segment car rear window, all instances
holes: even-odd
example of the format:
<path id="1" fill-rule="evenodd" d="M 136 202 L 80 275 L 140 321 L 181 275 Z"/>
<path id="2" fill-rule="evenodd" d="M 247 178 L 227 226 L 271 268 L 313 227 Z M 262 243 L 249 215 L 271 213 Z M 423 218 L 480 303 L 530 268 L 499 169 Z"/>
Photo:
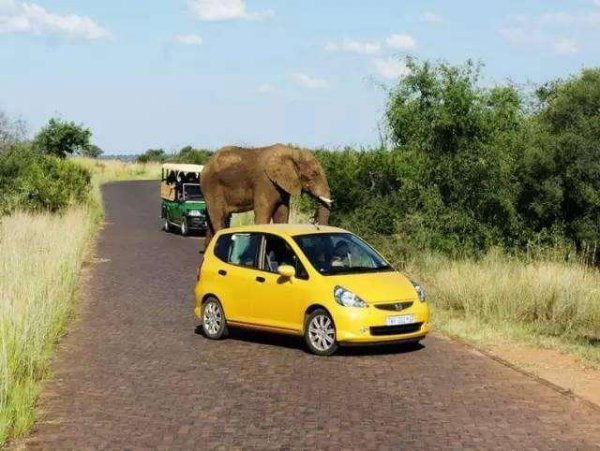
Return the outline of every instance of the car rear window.
<path id="1" fill-rule="evenodd" d="M 220 236 L 215 244 L 214 253 L 216 257 L 224 262 L 228 262 L 228 258 L 231 241 L 231 234 L 226 234 Z"/>

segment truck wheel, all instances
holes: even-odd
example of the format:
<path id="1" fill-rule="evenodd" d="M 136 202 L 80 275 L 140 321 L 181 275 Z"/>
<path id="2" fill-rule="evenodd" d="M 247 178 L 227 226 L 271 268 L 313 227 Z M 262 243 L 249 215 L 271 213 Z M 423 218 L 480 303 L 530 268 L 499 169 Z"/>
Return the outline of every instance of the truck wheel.
<path id="1" fill-rule="evenodd" d="M 183 218 L 180 228 L 180 232 L 182 236 L 187 236 L 189 233 L 189 229 L 187 223 L 187 218 Z"/>

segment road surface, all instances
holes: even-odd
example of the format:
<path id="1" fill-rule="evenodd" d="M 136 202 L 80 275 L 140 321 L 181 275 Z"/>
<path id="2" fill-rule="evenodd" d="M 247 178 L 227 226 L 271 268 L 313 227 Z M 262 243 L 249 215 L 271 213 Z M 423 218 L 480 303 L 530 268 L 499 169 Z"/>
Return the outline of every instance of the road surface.
<path id="1" fill-rule="evenodd" d="M 127 182 L 104 185 L 107 219 L 97 244 L 96 260 L 84 282 L 78 318 L 61 344 L 53 369 L 53 378 L 45 386 L 40 401 L 41 418 L 31 436 L 23 444 L 30 449 L 94 449 L 151 448 L 172 449 L 213 448 L 446 449 L 598 449 L 600 445 L 600 412 L 453 341 L 430 337 L 419 350 L 407 351 L 397 347 L 350 348 L 329 359 L 306 354 L 300 339 L 239 332 L 224 342 L 209 341 L 196 333 L 192 293 L 199 258 L 199 240 L 160 231 L 158 183 L 154 182 Z"/>

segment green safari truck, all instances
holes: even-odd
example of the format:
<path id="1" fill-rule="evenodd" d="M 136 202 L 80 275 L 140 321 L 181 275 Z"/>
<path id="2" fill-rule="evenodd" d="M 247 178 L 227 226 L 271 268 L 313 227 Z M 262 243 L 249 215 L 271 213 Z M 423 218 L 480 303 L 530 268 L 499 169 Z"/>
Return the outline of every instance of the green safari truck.
<path id="1" fill-rule="evenodd" d="M 184 236 L 194 232 L 199 233 L 205 232 L 207 228 L 207 217 L 206 204 L 200 188 L 200 179 L 203 166 L 190 164 L 167 163 L 162 166 L 161 183 L 161 218 L 163 222 L 163 227 L 166 232 L 178 231 Z"/>

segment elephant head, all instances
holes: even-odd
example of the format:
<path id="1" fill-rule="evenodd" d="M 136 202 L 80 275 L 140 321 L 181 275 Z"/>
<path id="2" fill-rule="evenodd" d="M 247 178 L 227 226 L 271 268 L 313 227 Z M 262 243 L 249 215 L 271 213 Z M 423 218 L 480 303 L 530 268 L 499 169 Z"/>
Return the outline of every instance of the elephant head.
<path id="1" fill-rule="evenodd" d="M 319 224 L 327 224 L 332 203 L 330 189 L 324 172 L 319 162 L 309 151 L 294 149 L 282 146 L 272 152 L 267 162 L 265 170 L 269 179 L 281 189 L 293 196 L 297 196 L 304 192 L 315 198 L 320 203 L 317 216 Z"/>

